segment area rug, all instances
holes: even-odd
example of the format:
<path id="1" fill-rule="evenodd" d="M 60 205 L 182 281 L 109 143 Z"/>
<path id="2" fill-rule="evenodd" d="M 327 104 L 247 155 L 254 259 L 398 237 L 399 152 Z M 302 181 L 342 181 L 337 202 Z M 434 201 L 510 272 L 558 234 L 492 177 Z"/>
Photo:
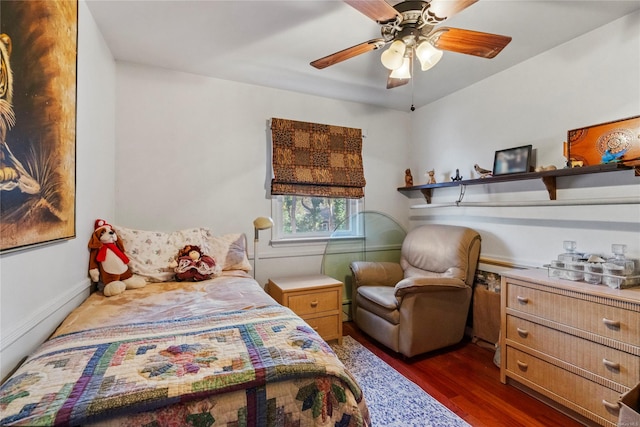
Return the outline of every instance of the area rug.
<path id="1" fill-rule="evenodd" d="M 363 390 L 370 412 L 373 427 L 439 427 L 443 426 L 460 427 L 468 427 L 468 424 L 423 390 L 416 384 L 406 378 L 350 336 L 345 336 L 341 345 L 335 344 L 331 345 L 338 357 L 357 380 Z"/>

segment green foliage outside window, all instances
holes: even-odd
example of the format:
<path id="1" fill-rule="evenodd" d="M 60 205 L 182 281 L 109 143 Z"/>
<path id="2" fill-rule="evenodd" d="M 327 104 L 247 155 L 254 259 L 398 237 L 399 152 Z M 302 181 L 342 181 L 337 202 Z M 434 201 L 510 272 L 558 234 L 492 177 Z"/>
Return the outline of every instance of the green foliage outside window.
<path id="1" fill-rule="evenodd" d="M 319 197 L 284 196 L 282 203 L 282 227 L 284 234 L 294 235 L 304 233 L 330 233 L 335 230 L 339 226 L 338 230 L 347 230 L 350 226 L 348 219 L 351 214 L 350 204 L 348 199 L 325 198 Z"/>

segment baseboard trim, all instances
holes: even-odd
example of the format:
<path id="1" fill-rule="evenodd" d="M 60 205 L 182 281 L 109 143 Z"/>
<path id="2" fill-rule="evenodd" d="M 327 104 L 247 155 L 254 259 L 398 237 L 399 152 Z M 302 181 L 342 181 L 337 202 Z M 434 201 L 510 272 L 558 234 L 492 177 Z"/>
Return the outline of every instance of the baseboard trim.
<path id="1" fill-rule="evenodd" d="M 14 330 L 2 337 L 0 345 L 0 353 L 6 349 L 56 312 L 74 299 L 83 292 L 88 291 L 91 284 L 90 280 L 87 278 L 69 289 L 33 314 L 19 325 Z"/>

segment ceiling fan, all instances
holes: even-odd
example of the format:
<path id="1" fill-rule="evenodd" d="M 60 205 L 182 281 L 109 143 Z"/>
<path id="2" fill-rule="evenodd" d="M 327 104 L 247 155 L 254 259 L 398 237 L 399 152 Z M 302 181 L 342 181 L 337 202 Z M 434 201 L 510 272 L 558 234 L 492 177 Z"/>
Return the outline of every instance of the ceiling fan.
<path id="1" fill-rule="evenodd" d="M 435 65 L 441 58 L 444 50 L 493 59 L 511 41 L 511 37 L 449 27 L 438 27 L 442 22 L 470 6 L 479 0 L 405 0 L 393 6 L 383 0 L 343 0 L 348 4 L 381 25 L 381 38 L 372 39 L 316 60 L 309 63 L 316 68 L 321 69 L 370 51 L 380 49 L 389 44 L 389 48 L 381 55 L 382 64 L 389 70 L 388 89 L 400 86 L 409 82 L 413 68 L 414 56 L 418 58 L 422 70 L 426 71 Z"/>

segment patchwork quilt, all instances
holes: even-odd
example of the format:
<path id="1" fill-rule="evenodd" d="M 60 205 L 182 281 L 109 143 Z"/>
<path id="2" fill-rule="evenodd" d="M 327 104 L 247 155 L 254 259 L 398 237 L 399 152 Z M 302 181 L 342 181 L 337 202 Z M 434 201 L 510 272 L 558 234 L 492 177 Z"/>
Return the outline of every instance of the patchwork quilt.
<path id="1" fill-rule="evenodd" d="M 0 388 L 0 425 L 76 425 L 169 426 L 368 426 L 370 422 L 364 398 L 358 385 L 329 347 L 307 324 L 287 308 L 274 303 L 191 315 L 74 330 L 77 326 L 48 340 Z M 178 292 L 184 293 L 184 286 L 193 286 L 199 298 L 216 293 L 206 287 L 221 283 L 219 277 L 210 284 L 191 285 L 181 284 Z M 242 286 L 258 286 L 253 284 L 248 279 L 241 282 Z M 144 305 L 145 298 L 129 300 Z M 118 303 L 111 297 L 105 304 Z"/>

